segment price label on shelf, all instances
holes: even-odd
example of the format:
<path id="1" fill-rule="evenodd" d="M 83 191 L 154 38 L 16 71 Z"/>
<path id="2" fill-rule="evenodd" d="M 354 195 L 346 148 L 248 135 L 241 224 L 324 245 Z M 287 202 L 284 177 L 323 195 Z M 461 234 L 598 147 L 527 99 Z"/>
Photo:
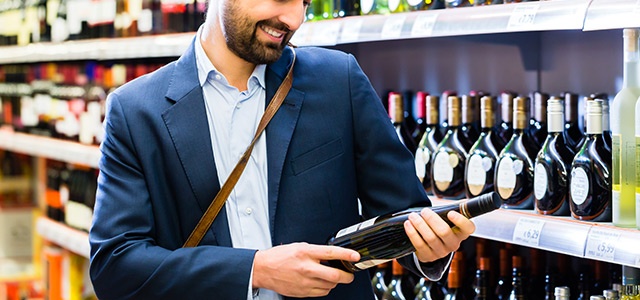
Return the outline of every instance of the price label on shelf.
<path id="1" fill-rule="evenodd" d="M 585 257 L 588 258 L 613 261 L 618 241 L 622 233 L 616 231 L 593 227 L 589 232 L 587 239 L 585 253 Z"/>
<path id="2" fill-rule="evenodd" d="M 311 38 L 311 43 L 315 45 L 336 45 L 339 35 L 342 22 L 335 20 L 333 21 L 324 21 L 315 25 L 313 29 L 313 34 Z"/>
<path id="3" fill-rule="evenodd" d="M 381 38 L 384 39 L 397 38 L 401 36 L 402 30 L 405 22 L 406 16 L 389 16 L 386 20 L 383 26 L 381 33 Z"/>
<path id="4" fill-rule="evenodd" d="M 542 229 L 544 225 L 545 221 L 533 218 L 521 217 L 518 221 L 514 229 L 512 240 L 516 243 L 525 245 L 530 246 L 538 246 L 541 235 Z"/>
<path id="5" fill-rule="evenodd" d="M 508 30 L 515 30 L 522 29 L 527 27 L 531 27 L 534 23 L 537 12 L 540 6 L 536 4 L 531 5 L 519 5 L 515 7 L 509 19 L 507 27 Z"/>
<path id="6" fill-rule="evenodd" d="M 358 41 L 363 22 L 362 18 L 357 18 L 359 19 L 351 20 L 345 19 L 344 25 L 342 26 L 342 30 L 340 40 L 343 42 L 354 42 Z"/>
<path id="7" fill-rule="evenodd" d="M 438 16 L 437 14 L 420 14 L 414 21 L 411 33 L 411 37 L 422 37 L 431 36 Z"/>
<path id="8" fill-rule="evenodd" d="M 637 0 L 636 3 L 635 7 L 633 11 L 635 12 L 633 13 L 640 14 L 640 0 Z"/>
<path id="9" fill-rule="evenodd" d="M 303 23 L 299 29 L 294 34 L 291 39 L 291 43 L 298 46 L 307 45 L 307 39 L 309 32 L 309 30 L 312 25 L 312 23 Z"/>

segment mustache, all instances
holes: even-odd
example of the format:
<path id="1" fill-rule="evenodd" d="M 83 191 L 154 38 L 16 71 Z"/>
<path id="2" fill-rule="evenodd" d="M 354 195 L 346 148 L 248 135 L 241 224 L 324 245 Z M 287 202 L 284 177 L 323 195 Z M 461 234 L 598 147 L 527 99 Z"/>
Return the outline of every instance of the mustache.
<path id="1" fill-rule="evenodd" d="M 262 20 L 264 21 L 260 21 L 256 24 L 259 26 L 263 25 L 274 28 L 278 30 L 283 31 L 286 33 L 292 32 L 291 31 L 286 24 L 283 23 L 275 20 Z"/>

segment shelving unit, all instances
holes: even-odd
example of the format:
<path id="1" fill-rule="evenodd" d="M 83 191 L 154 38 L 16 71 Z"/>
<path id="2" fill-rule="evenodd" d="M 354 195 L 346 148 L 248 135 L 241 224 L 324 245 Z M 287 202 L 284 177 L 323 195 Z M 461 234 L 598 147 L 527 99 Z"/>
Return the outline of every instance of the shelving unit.
<path id="1" fill-rule="evenodd" d="M 459 36 L 535 31 L 591 31 L 640 27 L 640 0 L 555 0 L 546 1 L 405 13 L 380 16 L 359 16 L 325 21 L 305 23 L 294 36 L 293 43 L 300 46 L 316 45 L 320 46 L 434 37 Z M 473 219 L 478 228 L 474 236 L 624 265 L 640 267 L 640 230 L 617 228 L 609 224 L 582 222 L 566 217 L 554 217 L 542 216 L 531 211 L 501 210 Z M 193 38 L 194 32 L 170 35 L 115 39 L 72 41 L 56 44 L 47 43 L 24 46 L 0 47 L 0 64 L 74 60 L 110 60 L 155 57 L 176 57 L 182 54 Z M 86 165 L 97 168 L 100 155 L 99 147 L 13 132 L 9 130 L 0 130 L 0 148 L 30 155 Z M 45 218 L 37 220 L 37 231 L 43 237 L 85 257 L 89 256 L 88 235 L 84 232 L 75 230 Z"/>

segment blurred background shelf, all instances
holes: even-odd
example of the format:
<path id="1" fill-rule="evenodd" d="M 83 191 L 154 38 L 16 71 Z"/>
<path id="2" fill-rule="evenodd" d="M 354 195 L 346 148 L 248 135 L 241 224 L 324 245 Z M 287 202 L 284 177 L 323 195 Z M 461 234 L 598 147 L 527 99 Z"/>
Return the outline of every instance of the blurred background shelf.
<path id="1" fill-rule="evenodd" d="M 39 217 L 36 223 L 36 230 L 40 236 L 47 240 L 56 244 L 61 247 L 73 252 L 86 258 L 90 258 L 90 249 L 88 237 L 88 233 L 74 229 L 63 224 L 44 217 Z"/>

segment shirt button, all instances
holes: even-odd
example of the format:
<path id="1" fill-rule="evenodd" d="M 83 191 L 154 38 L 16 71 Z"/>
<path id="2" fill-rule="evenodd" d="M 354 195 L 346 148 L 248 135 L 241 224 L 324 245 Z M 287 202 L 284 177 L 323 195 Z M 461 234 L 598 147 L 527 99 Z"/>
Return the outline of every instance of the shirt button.
<path id="1" fill-rule="evenodd" d="M 248 207 L 245 209 L 245 213 L 248 215 L 251 215 L 253 211 L 252 208 Z"/>
<path id="2" fill-rule="evenodd" d="M 216 74 L 215 76 L 216 80 L 221 80 L 222 77 L 220 76 L 222 75 Z"/>

